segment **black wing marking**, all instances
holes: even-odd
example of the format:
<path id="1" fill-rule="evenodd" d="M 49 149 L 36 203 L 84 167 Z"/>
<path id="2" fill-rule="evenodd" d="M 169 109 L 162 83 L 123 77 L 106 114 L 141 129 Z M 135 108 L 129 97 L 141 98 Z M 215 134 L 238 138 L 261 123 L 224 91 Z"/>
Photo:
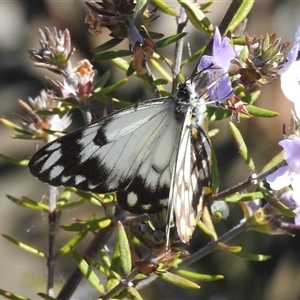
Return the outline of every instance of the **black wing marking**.
<path id="1" fill-rule="evenodd" d="M 118 191 L 118 201 L 121 207 L 131 212 L 137 213 L 148 212 L 157 212 L 167 205 L 172 172 L 180 136 L 181 124 L 175 117 L 175 98 L 166 98 L 144 102 L 137 106 L 118 111 L 48 144 L 36 153 L 30 161 L 29 168 L 32 174 L 41 180 L 55 186 L 71 186 L 82 190 L 103 193 Z"/>

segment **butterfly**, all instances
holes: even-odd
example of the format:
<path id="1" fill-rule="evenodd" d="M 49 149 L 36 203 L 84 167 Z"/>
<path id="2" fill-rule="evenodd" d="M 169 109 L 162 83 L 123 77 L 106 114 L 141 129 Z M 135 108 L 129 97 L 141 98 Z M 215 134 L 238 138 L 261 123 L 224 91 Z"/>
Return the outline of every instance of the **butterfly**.
<path id="1" fill-rule="evenodd" d="M 207 131 L 206 108 L 204 93 L 207 89 L 207 77 L 205 73 L 199 72 L 179 86 L 174 96 L 149 100 L 112 113 L 76 131 L 70 133 L 48 144 L 35 153 L 29 163 L 29 168 L 32 174 L 42 181 L 54 186 L 61 186 L 74 187 L 81 190 L 102 193 L 116 192 L 117 202 L 121 208 L 134 214 L 151 213 L 157 213 L 167 207 L 166 234 L 168 244 L 170 228 L 176 225 L 179 237 L 183 243 L 189 242 L 195 227 L 201 216 L 204 195 L 210 193 L 211 181 L 210 165 L 211 161 L 211 146 Z"/>

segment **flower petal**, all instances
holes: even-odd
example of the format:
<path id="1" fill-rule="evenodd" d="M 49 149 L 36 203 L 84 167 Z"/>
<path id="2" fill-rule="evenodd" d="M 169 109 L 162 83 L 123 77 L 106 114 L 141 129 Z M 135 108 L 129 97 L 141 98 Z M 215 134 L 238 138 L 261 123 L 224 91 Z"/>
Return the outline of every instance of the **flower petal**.
<path id="1" fill-rule="evenodd" d="M 293 102 L 294 102 L 296 114 L 299 119 L 300 115 L 300 84 L 299 86 L 300 80 L 300 61 L 295 61 L 285 73 L 281 75 L 281 88 L 283 92 L 287 99 Z"/>
<path id="2" fill-rule="evenodd" d="M 266 179 L 270 186 L 273 190 L 279 190 L 290 185 L 289 168 L 288 166 L 285 166 L 280 168 L 273 173 L 267 176 Z"/>
<path id="3" fill-rule="evenodd" d="M 283 140 L 279 142 L 279 144 L 284 150 L 284 157 L 289 167 L 292 167 L 296 165 L 296 164 L 300 162 L 300 138 L 294 135 L 289 138 Z"/>
<path id="4" fill-rule="evenodd" d="M 297 207 L 300 203 L 299 204 L 295 201 L 294 197 L 294 193 L 295 194 L 293 190 L 290 190 L 290 191 L 283 193 L 280 197 L 280 201 L 289 208 L 293 210 L 293 209 L 297 208 Z"/>
<path id="5" fill-rule="evenodd" d="M 295 217 L 294 221 L 296 225 L 300 225 L 300 214 L 297 214 L 296 219 Z"/>
<path id="6" fill-rule="evenodd" d="M 284 63 L 282 68 L 280 69 L 278 73 L 281 74 L 285 73 L 296 60 L 299 51 L 300 35 L 300 26 L 299 26 L 296 31 L 295 36 L 295 40 L 292 48 L 288 54 L 286 58 L 286 62 Z"/>

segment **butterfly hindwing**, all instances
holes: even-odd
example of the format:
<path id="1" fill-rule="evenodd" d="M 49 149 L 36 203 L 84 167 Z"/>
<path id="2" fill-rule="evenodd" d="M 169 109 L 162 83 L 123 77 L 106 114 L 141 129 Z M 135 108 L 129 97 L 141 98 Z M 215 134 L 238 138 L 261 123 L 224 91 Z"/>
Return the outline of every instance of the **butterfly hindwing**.
<path id="1" fill-rule="evenodd" d="M 203 208 L 203 200 L 205 193 L 209 193 L 211 184 L 210 177 L 210 163 L 211 147 L 208 136 L 204 128 L 204 124 L 200 125 L 196 123 L 192 114 L 191 107 L 187 112 L 181 133 L 181 137 L 171 185 L 170 196 L 170 205 L 168 209 L 167 235 L 170 229 L 169 226 L 173 225 L 173 212 L 175 216 L 175 222 L 180 239 L 185 243 L 189 241 L 196 225 L 199 222 Z"/>
<path id="2" fill-rule="evenodd" d="M 122 110 L 107 116 L 83 128 L 69 134 L 48 144 L 35 154 L 29 164 L 30 171 L 41 180 L 55 186 L 72 186 L 82 190 L 103 193 L 117 191 L 120 206 L 133 213 L 157 212 L 167 205 L 168 195 L 172 173 L 172 166 L 175 162 L 176 150 L 179 142 L 181 125 L 174 116 L 175 99 L 171 97 L 142 103 L 136 106 Z"/>

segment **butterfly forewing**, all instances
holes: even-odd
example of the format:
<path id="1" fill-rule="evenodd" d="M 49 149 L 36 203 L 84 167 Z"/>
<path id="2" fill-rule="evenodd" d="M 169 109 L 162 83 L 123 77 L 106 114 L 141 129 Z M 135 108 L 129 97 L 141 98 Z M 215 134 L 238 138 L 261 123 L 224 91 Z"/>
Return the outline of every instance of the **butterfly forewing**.
<path id="1" fill-rule="evenodd" d="M 150 212 L 156 212 L 166 206 L 172 173 L 172 166 L 175 162 L 176 150 L 179 142 L 181 125 L 174 116 L 174 110 L 175 102 L 174 98 L 165 98 L 143 103 L 137 106 L 122 110 L 105 117 L 86 127 L 71 133 L 45 146 L 33 156 L 29 164 L 30 172 L 41 180 L 55 186 L 72 186 L 82 190 L 103 193 L 118 191 L 118 201 L 122 207 L 131 212 L 137 213 Z"/>

